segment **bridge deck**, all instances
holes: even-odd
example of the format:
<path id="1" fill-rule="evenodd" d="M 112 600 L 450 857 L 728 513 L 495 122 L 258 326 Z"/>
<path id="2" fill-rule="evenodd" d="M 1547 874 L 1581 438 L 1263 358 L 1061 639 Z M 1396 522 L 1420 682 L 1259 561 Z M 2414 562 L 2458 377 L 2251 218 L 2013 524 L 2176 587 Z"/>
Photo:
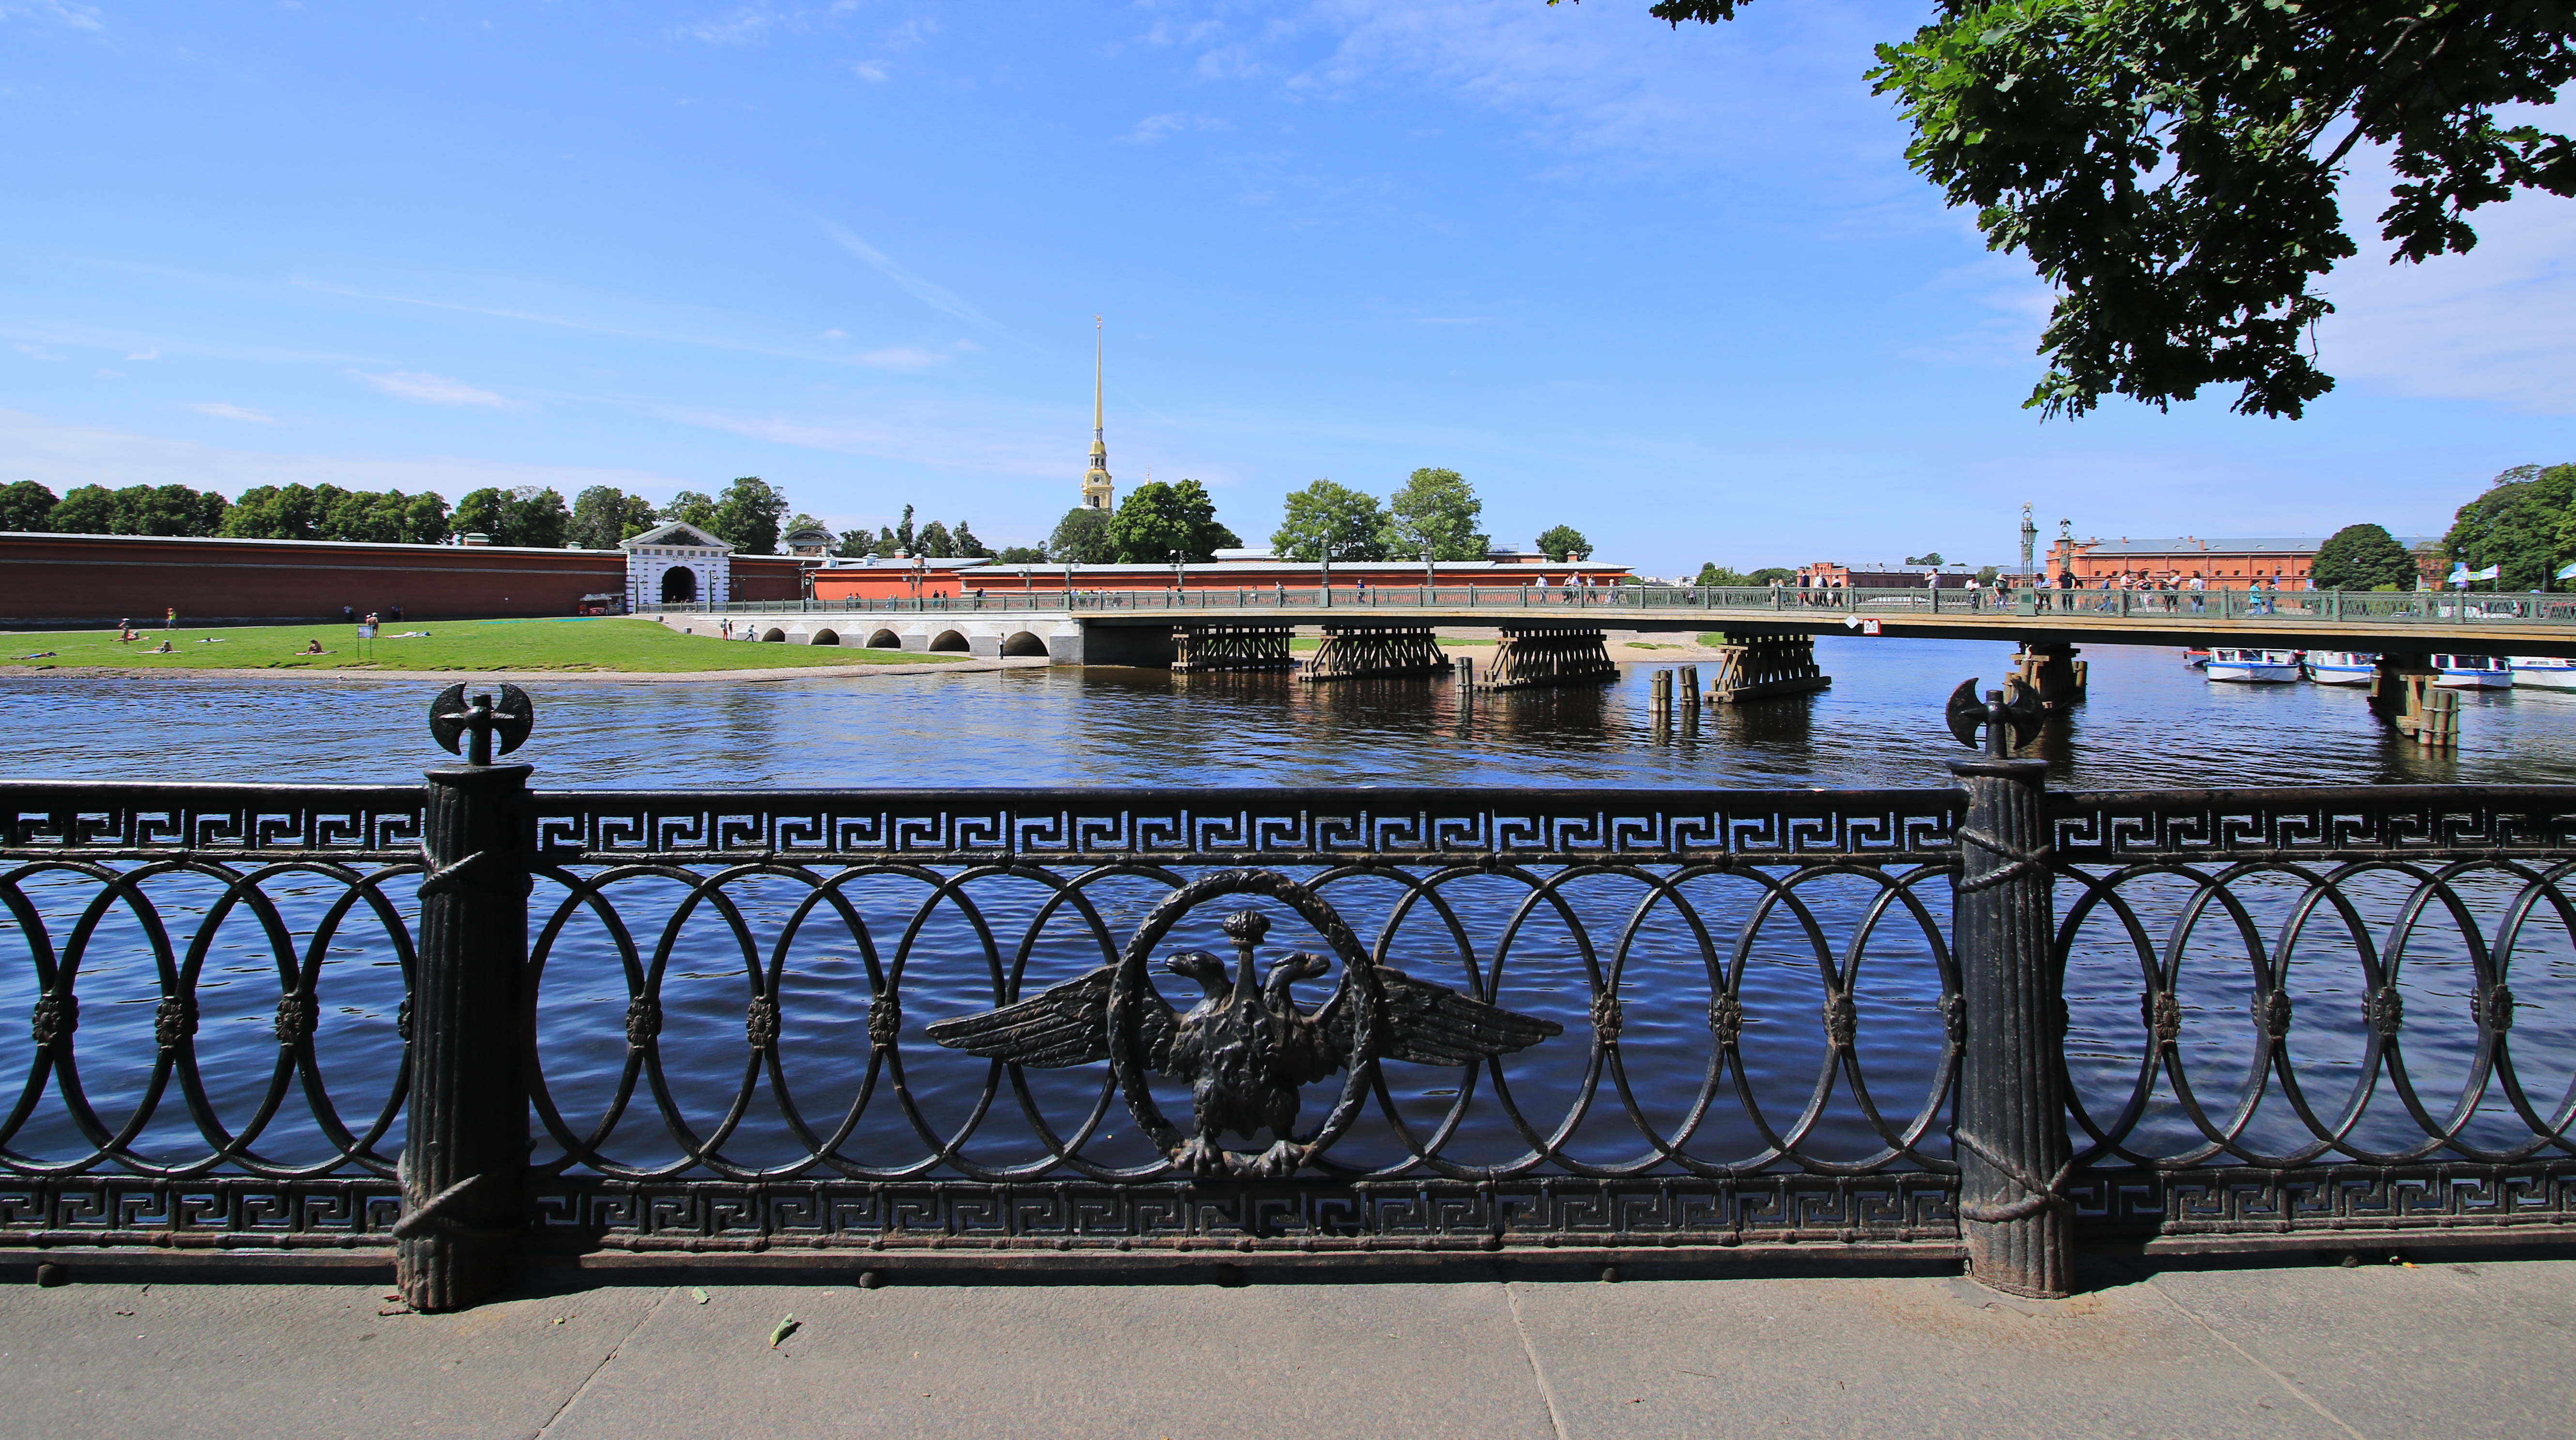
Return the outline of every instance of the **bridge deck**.
<path id="1" fill-rule="evenodd" d="M 731 605 L 725 614 L 795 617 L 806 622 L 874 615 L 897 621 L 935 616 L 1128 627 L 1212 623 L 1322 624 L 1414 621 L 1454 627 L 1559 624 L 1645 632 L 1724 632 L 1749 636 L 1870 632 L 1884 638 L 1981 639 L 2032 644 L 2226 646 L 2406 653 L 2486 653 L 2576 657 L 2576 596 L 2285 595 L 2254 603 L 2241 592 L 2210 592 L 2195 613 L 2186 594 L 2084 592 L 2071 598 L 2079 608 L 2030 613 L 1969 606 L 1962 592 L 1942 592 L 1937 607 L 1928 592 L 1791 592 L 1781 601 L 1756 593 L 1631 589 L 1539 604 L 1517 603 L 1519 594 L 1379 589 L 1365 595 L 1338 591 L 1328 606 L 1313 592 L 1133 592 L 1049 597 L 1040 589 L 1028 603 L 1006 593 L 943 599 Z"/>

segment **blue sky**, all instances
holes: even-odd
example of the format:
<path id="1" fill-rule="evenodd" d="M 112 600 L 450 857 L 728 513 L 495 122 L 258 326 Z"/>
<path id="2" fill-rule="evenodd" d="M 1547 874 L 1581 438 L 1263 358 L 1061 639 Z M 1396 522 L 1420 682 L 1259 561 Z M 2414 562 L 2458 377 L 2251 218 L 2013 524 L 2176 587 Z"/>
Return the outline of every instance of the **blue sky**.
<path id="1" fill-rule="evenodd" d="M 1236 531 L 1265 541 L 1285 492 L 1320 476 L 1385 495 L 1418 465 L 1455 467 L 1479 487 L 1498 541 L 1571 522 L 1611 558 L 1655 572 L 1818 559 L 2007 558 L 2021 500 L 2090 534 L 2321 534 L 2357 519 L 2432 531 L 2504 466 L 2576 458 L 2576 205 L 2525 199 L 2488 212 L 2478 253 L 2403 272 L 2356 261 L 2327 285 L 2344 308 L 2318 337 L 2341 387 L 2298 423 L 2234 417 L 2219 394 L 2164 414 L 2122 403 L 2072 424 L 2023 412 L 2045 292 L 1901 165 L 1902 127 L 1860 78 L 1873 40 L 1907 33 L 1923 7 L 1844 0 L 1764 0 L 1732 27 L 1667 29 L 1637 0 L 1274 4 L 375 5 L 321 1 L 146 6 L 0 0 L 0 479 L 242 487 L 291 481 L 405 489 L 614 482 L 655 499 L 757 473 L 836 525 L 883 524 L 908 502 L 994 542 L 1039 539 L 1076 497 L 1088 435 L 1092 315 L 1107 316 L 1110 457 L 1119 480 L 1201 478 Z"/>

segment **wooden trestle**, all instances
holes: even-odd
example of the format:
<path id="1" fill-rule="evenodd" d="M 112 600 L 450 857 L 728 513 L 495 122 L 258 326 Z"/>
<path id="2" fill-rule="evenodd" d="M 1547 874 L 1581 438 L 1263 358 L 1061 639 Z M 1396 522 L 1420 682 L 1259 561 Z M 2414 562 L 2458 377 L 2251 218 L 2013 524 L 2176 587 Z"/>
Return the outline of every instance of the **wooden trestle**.
<path id="1" fill-rule="evenodd" d="M 1596 627 L 1531 625 L 1500 627 L 1501 637 L 1479 688 L 1498 689 L 1616 681 L 1620 674 L 1617 663 L 1607 655 L 1605 631 Z"/>
<path id="2" fill-rule="evenodd" d="M 1832 682 L 1816 665 L 1813 638 L 1805 635 L 1754 637 L 1716 647 L 1719 660 L 1706 698 L 1713 704 L 1735 704 L 1808 693 L 1828 688 Z"/>
<path id="3" fill-rule="evenodd" d="M 1438 646 L 1432 625 L 1425 623 L 1369 623 L 1325 623 L 1322 644 L 1299 673 L 1307 681 L 1423 675 L 1448 671 L 1451 662 Z"/>
<path id="4" fill-rule="evenodd" d="M 1204 673 L 1224 671 L 1288 671 L 1292 666 L 1290 643 L 1295 628 L 1293 624 L 1252 622 L 1187 625 L 1173 628 L 1174 658 L 1171 668 L 1175 673 Z"/>
<path id="5" fill-rule="evenodd" d="M 2055 712 L 2085 701 L 2088 677 L 2088 662 L 2072 658 L 2080 652 L 2068 644 L 2024 644 L 2013 658 L 2011 680 L 2038 699 L 2044 711 Z"/>

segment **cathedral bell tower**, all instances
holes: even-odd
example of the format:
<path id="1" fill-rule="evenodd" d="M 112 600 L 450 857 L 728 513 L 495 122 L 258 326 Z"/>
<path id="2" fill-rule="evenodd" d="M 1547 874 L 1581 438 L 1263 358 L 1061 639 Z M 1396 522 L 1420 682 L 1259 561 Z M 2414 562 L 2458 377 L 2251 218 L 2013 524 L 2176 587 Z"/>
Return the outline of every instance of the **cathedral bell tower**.
<path id="1" fill-rule="evenodd" d="M 1102 410 L 1102 379 L 1101 318 L 1095 315 L 1095 418 L 1094 439 L 1090 449 L 1089 466 L 1082 484 L 1082 508 L 1104 511 L 1113 509 L 1113 480 L 1107 466 Z"/>

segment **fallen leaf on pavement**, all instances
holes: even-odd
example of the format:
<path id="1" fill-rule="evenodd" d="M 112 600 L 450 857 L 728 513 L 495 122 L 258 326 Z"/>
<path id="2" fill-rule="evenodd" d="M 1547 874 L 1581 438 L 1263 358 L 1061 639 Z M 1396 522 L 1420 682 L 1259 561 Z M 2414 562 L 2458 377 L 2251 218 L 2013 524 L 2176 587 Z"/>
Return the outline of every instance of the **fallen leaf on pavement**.
<path id="1" fill-rule="evenodd" d="M 782 1319 L 770 1334 L 768 1343 L 771 1348 L 777 1348 L 781 1342 L 795 1333 L 802 1327 L 791 1314 Z"/>

